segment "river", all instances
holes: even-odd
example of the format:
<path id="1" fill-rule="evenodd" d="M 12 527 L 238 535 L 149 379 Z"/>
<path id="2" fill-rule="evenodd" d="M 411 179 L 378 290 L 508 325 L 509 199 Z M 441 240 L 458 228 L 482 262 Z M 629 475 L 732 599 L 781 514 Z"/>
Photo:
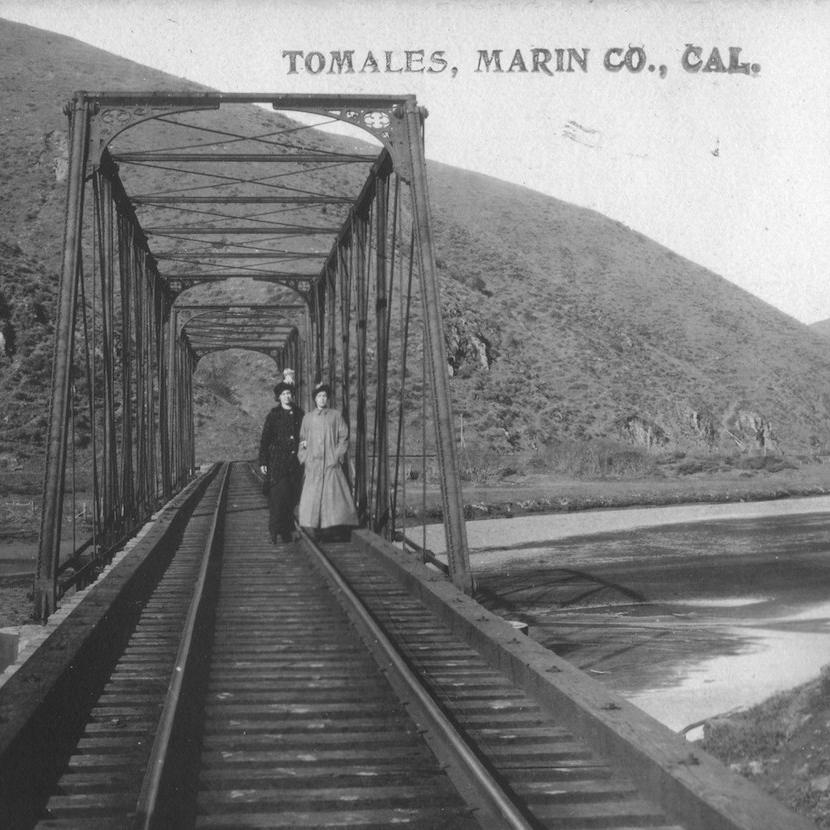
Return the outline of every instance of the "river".
<path id="1" fill-rule="evenodd" d="M 467 522 L 471 566 L 481 602 L 498 614 L 527 623 L 534 637 L 671 728 L 680 731 L 713 716 L 752 705 L 776 693 L 814 679 L 830 660 L 830 496 L 747 503 L 602 510 Z M 420 538 L 413 528 L 407 534 L 438 554 L 446 549 L 441 526 L 429 526 Z"/>

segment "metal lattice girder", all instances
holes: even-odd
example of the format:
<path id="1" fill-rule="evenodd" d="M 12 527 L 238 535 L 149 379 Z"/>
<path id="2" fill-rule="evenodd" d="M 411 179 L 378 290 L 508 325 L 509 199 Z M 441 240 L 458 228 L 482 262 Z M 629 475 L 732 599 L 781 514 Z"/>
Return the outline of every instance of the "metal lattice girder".
<path id="1" fill-rule="evenodd" d="M 179 334 L 188 344 L 195 354 L 200 357 L 209 352 L 231 348 L 247 349 L 271 354 L 283 350 L 290 341 L 298 336 L 297 326 L 289 319 L 304 308 L 300 305 L 278 304 L 244 305 L 226 306 L 205 304 L 176 306 L 184 318 Z"/>
<path id="2" fill-rule="evenodd" d="M 304 368 L 306 385 L 325 378 L 340 391 L 343 414 L 356 426 L 355 493 L 364 515 L 379 532 L 389 532 L 386 373 L 407 360 L 390 352 L 392 340 L 405 349 L 402 333 L 390 337 L 391 310 L 398 291 L 418 292 L 423 330 L 417 356 L 428 378 L 433 419 L 431 433 L 441 465 L 441 485 L 451 576 L 464 591 L 471 588 L 428 205 L 422 129 L 424 114 L 412 96 L 338 96 L 197 92 L 78 92 L 69 106 L 71 140 L 67 204 L 36 592 L 37 615 L 44 620 L 58 602 L 58 573 L 73 563 L 61 550 L 63 502 L 78 373 L 85 370 L 92 444 L 93 536 L 86 548 L 95 559 L 187 481 L 194 464 L 192 374 L 201 355 L 218 348 L 259 349 Z M 285 301 L 282 309 L 233 310 L 242 280 Z M 364 141 L 320 137 L 313 128 L 338 122 L 360 128 Z M 273 119 L 227 117 L 227 107 L 270 104 Z M 204 305 L 209 289 L 222 298 L 219 309 L 187 309 L 192 297 Z M 294 113 L 311 114 L 313 126 L 293 119 Z M 409 196 L 404 208 L 397 197 L 402 188 Z M 366 139 L 376 144 L 377 153 L 366 152 Z M 403 395 L 404 371 L 397 382 Z"/>

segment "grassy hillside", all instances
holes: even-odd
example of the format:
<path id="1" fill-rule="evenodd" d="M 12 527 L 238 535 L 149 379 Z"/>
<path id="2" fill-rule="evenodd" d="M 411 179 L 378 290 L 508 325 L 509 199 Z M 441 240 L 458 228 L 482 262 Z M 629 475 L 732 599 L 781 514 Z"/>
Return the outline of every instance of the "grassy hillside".
<path id="1" fill-rule="evenodd" d="M 541 194 L 461 169 L 430 163 L 430 186 L 452 388 L 459 427 L 463 424 L 465 457 L 493 467 L 500 457 L 513 456 L 553 467 L 576 448 L 611 447 L 658 452 L 718 451 L 750 453 L 761 445 L 790 454 L 823 454 L 830 442 L 830 362 L 824 337 L 722 279 L 613 220 Z M 4 196 L 0 203 L 0 328 L 7 344 L 0 351 L 0 392 L 6 408 L 0 423 L 0 451 L 8 458 L 40 458 L 47 398 L 51 327 L 61 242 L 67 151 L 64 105 L 75 89 L 196 89 L 200 87 L 60 36 L 0 20 L 0 70 L 3 76 L 0 178 Z M 253 455 L 263 415 L 269 406 L 274 365 L 262 356 L 218 354 L 202 362 L 196 377 L 198 459 Z M 278 116 L 253 107 L 239 117 L 253 125 L 273 125 Z M 321 134 L 319 146 L 343 142 Z"/>
<path id="2" fill-rule="evenodd" d="M 0 242 L 0 369 L 3 409 L 0 419 L 0 470 L 18 467 L 18 448 L 38 446 L 42 443 L 47 426 L 47 417 L 44 404 L 44 393 L 49 384 L 53 345 L 52 315 L 56 285 L 54 274 L 47 273 L 39 262 L 23 253 L 20 247 Z"/>
<path id="3" fill-rule="evenodd" d="M 826 337 L 830 337 L 830 319 L 825 319 L 811 324 L 811 329 L 816 332 Z"/>
<path id="4" fill-rule="evenodd" d="M 511 439 L 544 440 L 545 436 L 612 437 L 650 446 L 750 448 L 762 426 L 767 444 L 791 451 L 823 449 L 827 442 L 828 356 L 825 343 L 814 331 L 707 270 L 692 263 L 626 227 L 593 212 L 477 174 L 433 165 L 431 184 L 443 276 L 464 291 L 487 340 L 492 363 L 488 373 L 474 371 L 454 385 L 461 407 L 471 411 L 486 396 L 495 403 L 487 426 L 511 432 Z"/>

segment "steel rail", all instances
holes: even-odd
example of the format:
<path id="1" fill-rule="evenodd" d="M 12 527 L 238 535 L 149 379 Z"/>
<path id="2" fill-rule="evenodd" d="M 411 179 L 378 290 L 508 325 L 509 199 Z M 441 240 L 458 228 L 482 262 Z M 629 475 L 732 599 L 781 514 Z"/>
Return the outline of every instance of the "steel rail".
<path id="1" fill-rule="evenodd" d="M 217 502 L 207 539 L 198 577 L 190 604 L 158 728 L 137 802 L 136 815 L 133 827 L 148 830 L 155 826 L 166 775 L 169 775 L 169 766 L 176 730 L 181 717 L 182 706 L 185 701 L 186 683 L 190 682 L 194 661 L 198 658 L 194 647 L 205 620 L 205 600 L 211 568 L 218 550 L 218 539 L 222 530 L 231 466 L 226 461 L 220 473 L 221 479 Z"/>
<path id="2" fill-rule="evenodd" d="M 515 830 L 530 830 L 535 826 L 521 811 L 455 728 L 439 705 L 422 684 L 378 623 L 336 568 L 302 528 L 300 533 L 312 555 L 313 562 L 323 573 L 366 644 L 392 684 L 417 713 L 418 717 L 427 725 L 427 735 L 437 738 L 437 746 L 432 747 L 447 756 L 443 759 L 451 764 L 448 774 L 461 778 L 466 793 L 473 793 L 478 802 L 477 806 L 490 819 L 484 826 L 506 827 Z"/>

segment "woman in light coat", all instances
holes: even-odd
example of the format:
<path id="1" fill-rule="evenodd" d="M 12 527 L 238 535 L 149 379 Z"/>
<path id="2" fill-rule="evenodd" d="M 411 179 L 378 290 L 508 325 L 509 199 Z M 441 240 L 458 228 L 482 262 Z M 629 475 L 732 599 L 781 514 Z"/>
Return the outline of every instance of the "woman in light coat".
<path id="1" fill-rule="evenodd" d="M 348 448 L 349 436 L 348 426 L 338 411 L 328 407 L 330 390 L 327 384 L 319 384 L 314 389 L 313 396 L 315 407 L 304 416 L 300 430 L 298 460 L 305 465 L 303 487 L 298 510 L 298 522 L 301 527 L 321 530 L 329 528 L 354 526 L 358 524 L 355 507 L 346 477 L 341 466 Z"/>

